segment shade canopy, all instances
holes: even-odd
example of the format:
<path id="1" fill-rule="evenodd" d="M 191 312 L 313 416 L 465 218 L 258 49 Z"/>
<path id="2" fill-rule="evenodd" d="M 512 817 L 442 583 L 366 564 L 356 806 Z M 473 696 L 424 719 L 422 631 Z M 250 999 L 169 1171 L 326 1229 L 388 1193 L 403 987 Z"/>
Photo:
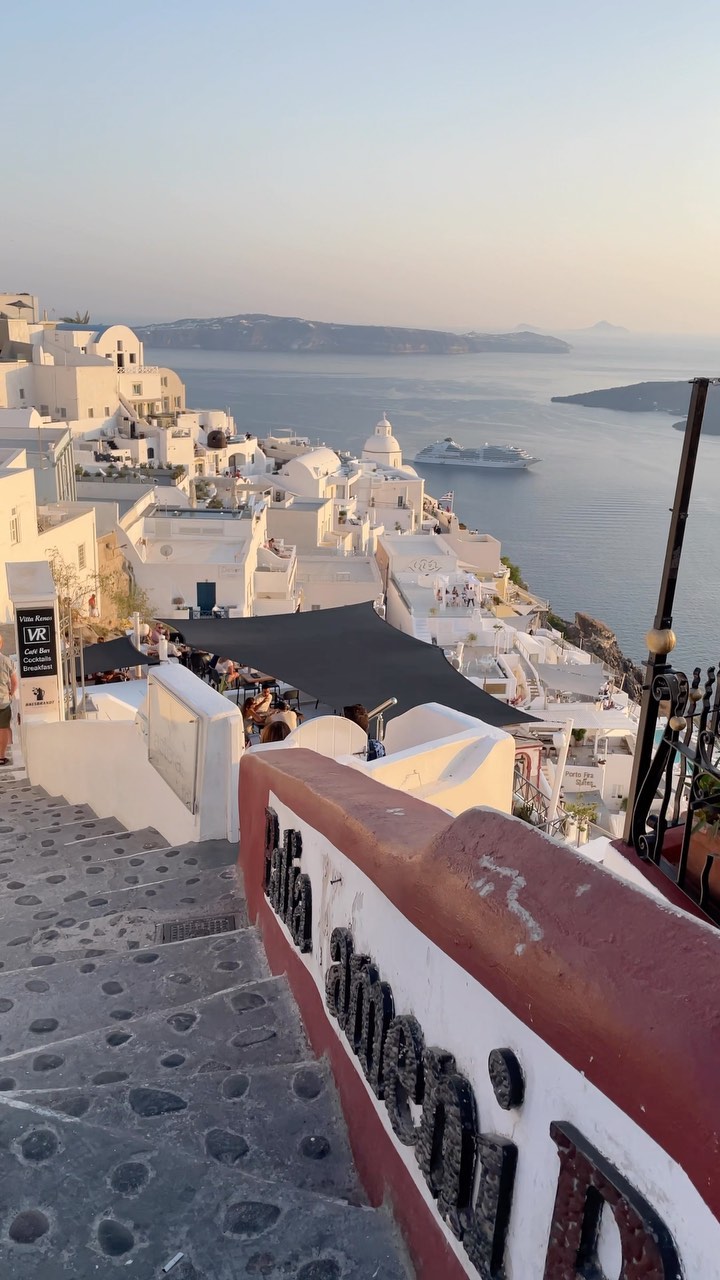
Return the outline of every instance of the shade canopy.
<path id="1" fill-rule="evenodd" d="M 396 697 L 399 703 L 385 714 L 387 719 L 426 702 L 437 702 L 500 728 L 533 721 L 534 717 L 505 704 L 472 684 L 449 664 L 441 649 L 405 634 L 381 620 L 370 602 L 340 608 L 243 619 L 164 620 L 178 631 L 188 645 L 271 674 L 337 710 L 348 704 L 361 703 L 370 711 L 390 697 Z"/>
<path id="2" fill-rule="evenodd" d="M 590 663 L 585 665 L 575 664 L 560 664 L 536 663 L 536 670 L 542 682 L 548 689 L 598 698 L 601 688 L 608 678 L 601 663 Z"/>
<path id="3" fill-rule="evenodd" d="M 159 659 L 144 654 L 135 647 L 127 636 L 83 647 L 83 663 L 85 676 L 144 665 L 156 665 Z"/>

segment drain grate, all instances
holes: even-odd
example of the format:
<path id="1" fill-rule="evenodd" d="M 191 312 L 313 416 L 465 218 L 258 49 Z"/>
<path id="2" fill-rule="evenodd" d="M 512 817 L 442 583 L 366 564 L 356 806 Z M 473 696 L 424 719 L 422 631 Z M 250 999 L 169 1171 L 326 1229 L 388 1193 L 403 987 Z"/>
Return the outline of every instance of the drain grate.
<path id="1" fill-rule="evenodd" d="M 161 939 L 162 943 L 179 941 L 235 931 L 238 927 L 237 917 L 233 914 L 201 918 L 187 919 L 162 924 Z"/>

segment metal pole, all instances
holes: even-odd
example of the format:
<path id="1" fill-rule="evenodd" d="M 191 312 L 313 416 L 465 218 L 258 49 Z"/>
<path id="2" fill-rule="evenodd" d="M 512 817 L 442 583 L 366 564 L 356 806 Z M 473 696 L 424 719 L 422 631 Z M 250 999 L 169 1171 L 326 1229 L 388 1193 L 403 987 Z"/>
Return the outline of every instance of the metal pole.
<path id="1" fill-rule="evenodd" d="M 676 487 L 654 626 L 658 630 L 666 630 L 672 627 L 672 612 L 699 444 L 707 396 L 711 379 L 704 377 L 693 380 L 691 396 Z M 651 693 L 654 678 L 659 672 L 668 669 L 667 653 L 649 652 L 646 664 L 637 739 L 628 798 L 624 837 L 626 843 L 630 842 L 634 808 L 638 789 L 647 774 L 651 762 L 658 715 L 658 705 Z"/>

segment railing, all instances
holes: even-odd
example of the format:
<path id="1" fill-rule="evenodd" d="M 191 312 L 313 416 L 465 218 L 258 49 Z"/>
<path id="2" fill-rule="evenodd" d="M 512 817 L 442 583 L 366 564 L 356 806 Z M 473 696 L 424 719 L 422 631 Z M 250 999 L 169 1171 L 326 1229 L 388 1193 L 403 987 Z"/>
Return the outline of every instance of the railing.
<path id="1" fill-rule="evenodd" d="M 160 371 L 160 366 L 149 366 L 145 365 L 137 366 L 133 364 L 125 366 L 117 371 L 121 375 L 132 376 L 148 374 L 158 374 Z"/>
<path id="2" fill-rule="evenodd" d="M 631 844 L 640 856 L 653 863 L 716 923 L 720 925 L 720 870 L 715 871 L 715 859 L 720 856 L 720 685 L 715 666 L 710 666 L 703 687 L 701 668 L 695 668 L 690 682 L 684 673 L 669 669 L 655 676 L 650 695 L 667 716 L 665 731 L 656 746 L 646 777 L 640 781 L 631 821 Z"/>
<path id="3" fill-rule="evenodd" d="M 559 803 L 557 807 L 557 813 L 553 819 L 548 816 L 549 801 L 547 796 L 520 771 L 516 770 L 513 783 L 513 796 L 514 808 L 522 811 L 518 816 L 526 816 L 529 823 L 542 832 L 563 839 L 566 834 L 570 817 Z"/>

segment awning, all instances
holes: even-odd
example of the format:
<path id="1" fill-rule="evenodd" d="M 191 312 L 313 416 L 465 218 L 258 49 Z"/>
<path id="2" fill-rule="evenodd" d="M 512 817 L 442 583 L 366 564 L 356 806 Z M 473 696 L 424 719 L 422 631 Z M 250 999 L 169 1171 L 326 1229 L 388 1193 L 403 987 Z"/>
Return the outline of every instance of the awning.
<path id="1" fill-rule="evenodd" d="M 608 678 L 601 664 L 597 663 L 582 664 L 560 664 L 536 663 L 536 670 L 541 681 L 548 689 L 564 692 L 574 693 L 597 698 L 601 688 Z"/>
<path id="2" fill-rule="evenodd" d="M 504 703 L 476 687 L 452 667 L 440 648 L 404 634 L 381 619 L 370 602 L 340 608 L 243 619 L 166 619 L 167 625 L 178 631 L 188 645 L 267 672 L 338 710 L 347 704 L 362 703 L 369 711 L 391 697 L 397 698 L 399 704 L 387 712 L 387 719 L 427 702 L 437 702 L 499 728 L 534 721 L 535 717 Z"/>
<path id="3" fill-rule="evenodd" d="M 576 703 L 564 704 L 560 703 L 545 709 L 536 709 L 536 720 L 542 720 L 550 724 L 563 725 L 567 720 L 572 719 L 574 729 L 583 729 L 592 733 L 598 732 L 604 735 L 638 735 L 638 722 L 632 719 L 620 708 L 598 709 L 589 703 Z"/>
<path id="4" fill-rule="evenodd" d="M 121 637 L 116 639 L 87 646 L 83 650 L 83 662 L 85 676 L 144 665 L 155 665 L 159 660 L 155 657 L 149 657 L 138 650 L 127 637 Z M 79 664 L 77 664 L 77 674 L 80 675 Z"/>

